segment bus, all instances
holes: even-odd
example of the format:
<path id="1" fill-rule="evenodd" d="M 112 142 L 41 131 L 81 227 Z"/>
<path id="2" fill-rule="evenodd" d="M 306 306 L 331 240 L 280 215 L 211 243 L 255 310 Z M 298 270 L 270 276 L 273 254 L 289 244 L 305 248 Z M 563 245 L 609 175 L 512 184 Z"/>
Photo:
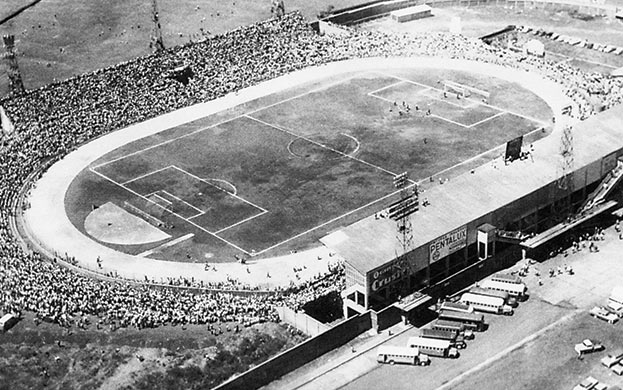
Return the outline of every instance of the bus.
<path id="1" fill-rule="evenodd" d="M 465 313 L 449 311 L 442 310 L 439 314 L 438 318 L 442 320 L 446 320 L 460 322 L 464 324 L 467 329 L 471 329 L 474 331 L 478 331 L 480 332 L 485 330 L 484 315 L 475 313 Z"/>
<path id="2" fill-rule="evenodd" d="M 474 310 L 474 308 L 468 305 L 463 304 L 461 303 L 446 301 L 445 301 L 441 303 L 439 310 L 457 311 L 458 312 L 472 313 Z"/>
<path id="3" fill-rule="evenodd" d="M 487 296 L 498 297 L 504 299 L 505 303 L 512 307 L 516 307 L 518 304 L 516 298 L 511 296 L 508 292 L 497 290 L 487 289 L 480 287 L 471 287 L 468 292 L 475 294 Z"/>
<path id="4" fill-rule="evenodd" d="M 497 274 L 492 275 L 491 280 L 500 282 L 505 283 L 516 284 L 520 284 L 522 283 L 522 279 L 520 277 L 516 276 L 506 273 L 497 273 Z"/>
<path id="5" fill-rule="evenodd" d="M 420 365 L 422 366 L 430 364 L 430 360 L 428 356 L 424 354 L 421 354 L 417 348 L 413 348 L 397 346 L 379 346 L 377 350 L 377 361 L 380 363 L 392 364 L 399 363 L 403 364 Z"/>
<path id="6" fill-rule="evenodd" d="M 408 347 L 415 348 L 421 352 L 425 353 L 432 356 L 443 357 L 457 358 L 459 355 L 458 351 L 455 347 L 451 346 L 451 342 L 447 340 L 434 339 L 421 337 L 410 337 L 407 343 Z"/>
<path id="7" fill-rule="evenodd" d="M 496 314 L 513 315 L 513 310 L 510 306 L 505 303 L 504 299 L 500 297 L 495 297 L 475 294 L 467 292 L 463 294 L 460 299 L 460 302 L 473 306 L 475 310 L 493 313 Z"/>
<path id="8" fill-rule="evenodd" d="M 474 338 L 474 334 L 472 329 L 467 329 L 464 323 L 460 322 L 444 320 L 439 320 L 439 319 L 433 322 L 432 329 L 437 330 L 450 331 L 454 331 L 459 333 L 463 335 L 464 339 L 470 340 Z"/>
<path id="9" fill-rule="evenodd" d="M 420 337 L 427 338 L 446 340 L 450 341 L 451 345 L 459 349 L 464 349 L 467 345 L 464 338 L 463 334 L 456 331 L 450 330 L 428 329 L 420 329 Z"/>
<path id="10" fill-rule="evenodd" d="M 518 284 L 514 283 L 509 283 L 490 280 L 485 280 L 478 283 L 478 286 L 482 288 L 500 291 L 507 292 L 511 296 L 515 297 L 518 301 L 526 298 L 527 288 L 525 284 L 521 283 Z"/>

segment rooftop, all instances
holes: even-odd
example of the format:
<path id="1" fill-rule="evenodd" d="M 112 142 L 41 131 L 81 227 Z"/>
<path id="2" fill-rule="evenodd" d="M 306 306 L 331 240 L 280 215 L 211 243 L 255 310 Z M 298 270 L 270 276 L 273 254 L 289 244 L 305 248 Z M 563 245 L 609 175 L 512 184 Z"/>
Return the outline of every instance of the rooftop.
<path id="1" fill-rule="evenodd" d="M 430 204 L 409 217 L 412 223 L 413 239 L 410 249 L 416 249 L 447 233 L 509 204 L 543 187 L 556 180 L 559 163 L 561 130 L 557 129 L 549 136 L 535 142 L 531 158 L 516 161 L 507 165 L 499 158 L 476 169 L 473 173 L 467 172 L 443 184 L 436 185 L 420 195 L 420 202 L 426 198 Z M 321 242 L 347 260 L 355 269 L 364 274 L 394 259 L 403 250 L 396 237 L 396 222 L 387 218 L 377 218 L 373 215 L 321 238 Z M 623 148 L 623 104 L 575 125 L 573 130 L 574 166 L 578 169 Z"/>

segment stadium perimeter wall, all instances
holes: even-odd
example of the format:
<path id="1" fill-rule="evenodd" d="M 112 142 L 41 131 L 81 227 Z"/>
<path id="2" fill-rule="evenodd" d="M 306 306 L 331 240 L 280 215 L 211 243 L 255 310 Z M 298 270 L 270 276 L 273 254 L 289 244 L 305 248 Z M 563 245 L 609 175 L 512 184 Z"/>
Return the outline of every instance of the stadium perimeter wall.
<path id="1" fill-rule="evenodd" d="M 302 366 L 330 351 L 348 342 L 371 328 L 371 316 L 369 311 L 342 322 L 326 331 L 299 344 L 286 351 L 214 388 L 214 390 L 244 390 L 257 389 Z"/>
<path id="2" fill-rule="evenodd" d="M 423 3 L 423 2 L 416 0 L 395 0 L 389 1 L 381 0 L 361 4 L 356 6 L 336 10 L 330 15 L 322 19 L 323 21 L 328 22 L 345 25 L 350 25 L 367 21 L 388 15 L 390 12 Z"/>
<path id="3" fill-rule="evenodd" d="M 296 328 L 307 335 L 314 337 L 330 329 L 329 326 L 317 320 L 305 313 L 295 311 L 285 306 L 281 306 L 276 308 L 278 314 L 281 321 L 286 323 Z"/>
<path id="4" fill-rule="evenodd" d="M 321 21 L 344 25 L 351 25 L 368 21 L 378 18 L 386 16 L 391 12 L 400 9 L 412 6 L 424 4 L 434 7 L 448 7 L 455 6 L 468 7 L 494 5 L 498 6 L 518 8 L 567 9 L 572 9 L 582 13 L 604 16 L 615 18 L 617 11 L 617 7 L 612 5 L 607 4 L 603 1 L 581 0 L 577 1 L 571 0 L 400 0 L 388 1 L 380 0 L 366 3 L 333 11 L 332 14 L 321 19 Z"/>

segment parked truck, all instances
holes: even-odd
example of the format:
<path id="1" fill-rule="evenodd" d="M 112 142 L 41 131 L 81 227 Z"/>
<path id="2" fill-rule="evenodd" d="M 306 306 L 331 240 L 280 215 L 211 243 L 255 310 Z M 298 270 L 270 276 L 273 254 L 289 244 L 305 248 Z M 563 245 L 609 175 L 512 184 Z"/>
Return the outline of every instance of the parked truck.
<path id="1" fill-rule="evenodd" d="M 472 306 L 476 311 L 487 312 L 497 314 L 512 315 L 514 312 L 510 306 L 506 304 L 504 299 L 500 297 L 488 296 L 480 295 L 467 292 L 463 294 L 460 299 L 460 302 Z"/>
<path id="2" fill-rule="evenodd" d="M 522 279 L 519 277 L 511 274 L 505 273 L 495 273 L 491 278 L 492 281 L 496 281 L 506 283 L 518 284 L 522 284 Z"/>
<path id="3" fill-rule="evenodd" d="M 480 332 L 485 330 L 486 325 L 484 321 L 484 315 L 477 313 L 465 313 L 452 311 L 442 310 L 439 314 L 439 319 L 460 322 L 464 324 L 466 329 L 470 329 L 474 331 L 478 331 Z"/>
<path id="4" fill-rule="evenodd" d="M 451 345 L 459 349 L 464 349 L 467 345 L 464 336 L 460 333 L 456 331 L 433 329 L 420 329 L 420 337 L 427 338 L 435 339 L 446 340 L 450 341 Z"/>
<path id="5" fill-rule="evenodd" d="M 468 292 L 475 294 L 488 296 L 499 297 L 504 299 L 505 303 L 512 307 L 516 307 L 518 304 L 517 299 L 509 294 L 508 292 L 504 291 L 488 289 L 477 286 L 470 288 Z"/>
<path id="6" fill-rule="evenodd" d="M 398 363 L 403 364 L 420 365 L 422 366 L 430 364 L 430 360 L 428 355 L 420 353 L 419 348 L 414 348 L 398 346 L 379 346 L 377 350 L 377 361 L 380 363 L 392 364 Z"/>
<path id="7" fill-rule="evenodd" d="M 485 280 L 478 283 L 479 287 L 488 289 L 501 291 L 509 293 L 509 295 L 515 297 L 519 302 L 527 298 L 527 288 L 525 284 L 521 283 L 509 283 L 492 280 Z"/>
<path id="8" fill-rule="evenodd" d="M 464 304 L 459 302 L 455 302 L 445 301 L 441 303 L 439 310 L 456 311 L 458 312 L 471 313 L 474 311 L 474 308 L 469 305 Z"/>
<path id="9" fill-rule="evenodd" d="M 439 320 L 434 321 L 432 325 L 432 329 L 439 330 L 452 331 L 456 332 L 464 337 L 464 339 L 469 340 L 474 339 L 474 334 L 472 329 L 468 329 L 464 323 L 460 322 L 453 321 L 447 320 L 443 320 L 437 319 Z"/>
<path id="10" fill-rule="evenodd" d="M 431 356 L 435 356 L 445 358 L 457 358 L 459 355 L 457 348 L 453 347 L 448 340 L 433 339 L 421 337 L 410 337 L 406 345 L 410 348 L 417 348 L 420 352 Z"/>

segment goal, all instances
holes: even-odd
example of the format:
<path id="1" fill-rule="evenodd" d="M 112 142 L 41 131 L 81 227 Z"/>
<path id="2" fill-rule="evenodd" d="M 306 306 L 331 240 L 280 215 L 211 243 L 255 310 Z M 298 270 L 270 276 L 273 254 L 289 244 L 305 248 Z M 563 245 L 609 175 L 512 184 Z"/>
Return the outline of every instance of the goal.
<path id="1" fill-rule="evenodd" d="M 444 92 L 448 92 L 458 94 L 463 97 L 469 97 L 474 95 L 483 100 L 488 100 L 490 96 L 490 92 L 473 87 L 463 84 L 448 80 L 444 80 L 443 83 L 444 88 Z"/>

